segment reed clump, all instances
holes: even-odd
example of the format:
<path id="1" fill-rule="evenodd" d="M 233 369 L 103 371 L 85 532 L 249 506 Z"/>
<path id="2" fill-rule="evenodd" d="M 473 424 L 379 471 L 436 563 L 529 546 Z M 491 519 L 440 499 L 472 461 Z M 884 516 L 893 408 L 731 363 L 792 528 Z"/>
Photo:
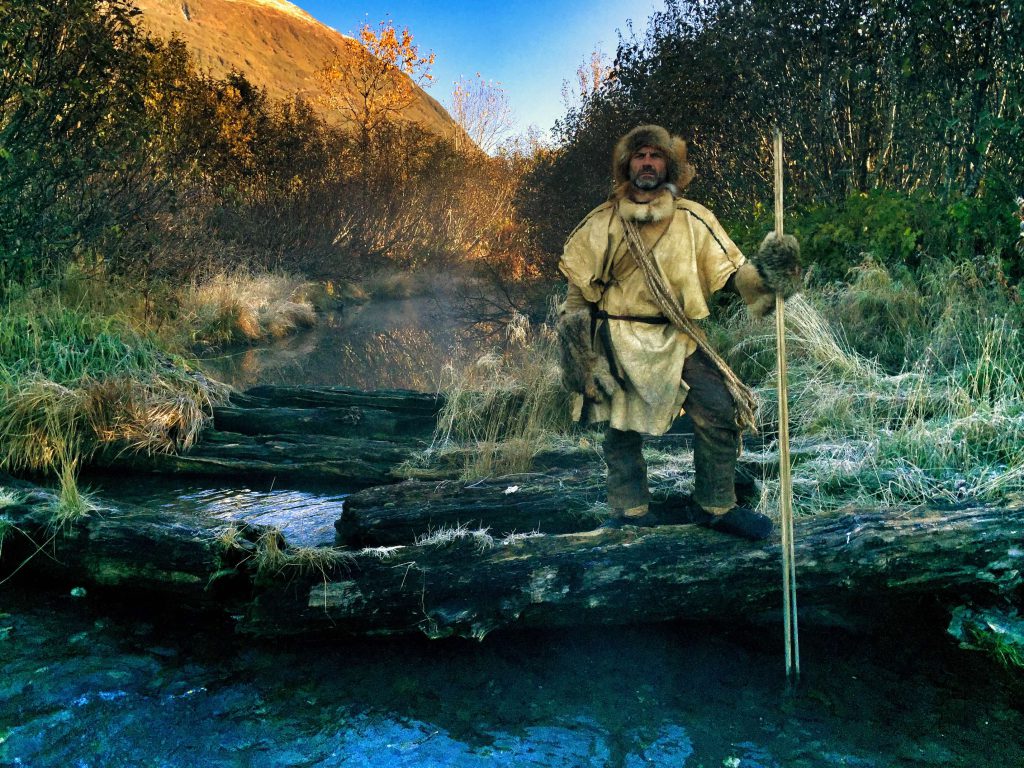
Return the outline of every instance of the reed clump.
<path id="1" fill-rule="evenodd" d="M 561 386 L 555 335 L 550 325 L 532 329 L 527 318 L 518 314 L 508 326 L 504 348 L 484 355 L 460 371 L 449 366 L 447 382 L 441 387 L 446 403 L 440 414 L 431 452 L 464 451 L 463 476 L 468 479 L 527 471 L 535 455 L 546 447 L 557 433 L 566 431 L 570 425 L 568 396 Z"/>
<path id="2" fill-rule="evenodd" d="M 283 274 L 254 274 L 246 272 L 222 272 L 192 286 L 182 300 L 182 311 L 187 320 L 191 346 L 220 347 L 243 343 L 252 343 L 271 338 L 282 338 L 302 329 L 314 326 L 318 320 L 312 297 L 320 293 L 312 290 L 307 281 Z"/>

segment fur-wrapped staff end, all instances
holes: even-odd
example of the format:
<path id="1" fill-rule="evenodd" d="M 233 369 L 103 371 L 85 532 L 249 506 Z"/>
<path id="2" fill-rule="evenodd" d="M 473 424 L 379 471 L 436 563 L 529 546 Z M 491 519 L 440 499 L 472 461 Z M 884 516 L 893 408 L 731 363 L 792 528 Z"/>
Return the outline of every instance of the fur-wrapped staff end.
<path id="1" fill-rule="evenodd" d="M 557 330 L 561 355 L 562 383 L 568 392 L 581 393 L 594 402 L 610 399 L 619 387 L 610 370 L 607 359 L 594 350 L 591 335 L 591 315 L 586 309 L 565 313 L 559 320 Z"/>
<path id="2" fill-rule="evenodd" d="M 788 298 L 800 290 L 802 283 L 802 273 L 799 244 L 795 237 L 786 234 L 780 238 L 774 233 L 769 233 L 762 242 L 757 253 L 751 260 L 767 288 L 774 293 L 781 294 L 783 298 Z"/>

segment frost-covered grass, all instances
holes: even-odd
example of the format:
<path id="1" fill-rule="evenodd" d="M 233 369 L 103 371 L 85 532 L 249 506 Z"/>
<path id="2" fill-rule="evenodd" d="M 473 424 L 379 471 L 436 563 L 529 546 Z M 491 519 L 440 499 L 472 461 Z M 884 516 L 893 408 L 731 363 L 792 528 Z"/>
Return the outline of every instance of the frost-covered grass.
<path id="1" fill-rule="evenodd" d="M 468 541 L 473 543 L 480 551 L 495 547 L 495 540 L 488 529 L 471 529 L 467 526 L 461 524 L 460 526 L 442 527 L 416 537 L 415 543 L 420 546 L 432 546 L 441 547 L 450 545 L 456 542 Z"/>
<path id="2" fill-rule="evenodd" d="M 1024 340 L 1019 327 L 1020 309 L 1010 302 L 947 292 L 932 294 L 904 287 L 906 301 L 913 309 L 894 307 L 893 314 L 918 316 L 909 326 L 919 326 L 926 338 L 901 339 L 902 348 L 919 351 L 894 373 L 856 349 L 850 336 L 867 337 L 868 330 L 854 326 L 860 314 L 852 318 L 840 309 L 850 303 L 846 295 L 813 295 L 791 299 L 786 305 L 790 427 L 795 442 L 810 441 L 821 446 L 817 451 L 794 454 L 794 501 L 804 511 L 856 506 L 893 506 L 939 501 L 955 503 L 969 499 L 990 500 L 1024 490 Z M 771 333 L 758 333 L 751 321 L 733 319 L 731 356 L 763 361 L 775 341 Z M 777 410 L 774 371 L 762 366 L 760 393 L 764 404 L 762 419 L 765 430 L 774 431 Z M 777 482 L 767 482 L 763 506 L 774 507 Z M 894 347 L 875 341 L 873 347 Z"/>
<path id="3" fill-rule="evenodd" d="M 482 529 L 472 529 L 465 525 L 442 527 L 420 535 L 415 538 L 415 544 L 419 546 L 428 546 L 443 547 L 458 542 L 469 542 L 475 545 L 478 550 L 482 551 L 496 547 L 507 546 L 513 546 L 523 541 L 538 537 L 543 535 L 539 531 L 511 532 L 499 537 L 493 536 L 488 528 Z"/>
<path id="4" fill-rule="evenodd" d="M 849 285 L 809 291 L 786 302 L 790 430 L 794 451 L 793 484 L 797 512 L 804 513 L 855 506 L 904 506 L 936 501 L 993 500 L 1024 491 L 1024 311 L 1012 292 L 959 264 L 918 283 L 906 276 L 895 281 L 879 266 L 865 262 Z M 533 457 L 546 448 L 567 447 L 568 404 L 558 385 L 557 353 L 550 332 L 523 335 L 524 341 L 505 354 L 488 356 L 454 377 L 432 450 L 422 460 L 442 465 L 448 455 L 464 457 L 466 478 L 528 471 Z M 737 306 L 724 319 L 707 324 L 711 340 L 746 381 L 756 387 L 761 399 L 760 429 L 769 439 L 764 458 L 770 465 L 778 448 L 769 440 L 777 428 L 774 320 L 753 319 Z M 651 478 L 663 490 L 686 492 L 693 482 L 690 457 L 666 455 L 647 449 Z M 777 507 L 778 482 L 768 477 L 760 507 L 769 510 Z"/>

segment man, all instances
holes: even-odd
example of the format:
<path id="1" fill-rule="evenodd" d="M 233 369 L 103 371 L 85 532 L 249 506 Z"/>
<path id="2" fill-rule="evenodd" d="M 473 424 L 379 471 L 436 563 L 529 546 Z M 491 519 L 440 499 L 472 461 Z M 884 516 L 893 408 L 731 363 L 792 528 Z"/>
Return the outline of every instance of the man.
<path id="1" fill-rule="evenodd" d="M 613 153 L 614 190 L 609 200 L 592 211 L 567 238 L 559 268 L 569 281 L 568 297 L 561 309 L 560 327 L 565 385 L 577 394 L 574 418 L 608 423 L 604 444 L 611 518 L 601 527 L 650 526 L 658 524 L 649 508 L 650 497 L 642 448 L 643 435 L 663 435 L 684 407 L 694 421 L 694 501 L 704 510 L 708 527 L 752 539 L 767 538 L 772 527 L 770 519 L 736 503 L 734 476 L 742 429 L 753 425 L 752 396 L 707 343 L 693 322 L 709 315 L 707 299 L 721 288 L 737 292 L 755 314 L 765 315 L 774 307 L 774 292 L 790 295 L 799 284 L 798 246 L 794 238 L 768 235 L 755 257 L 748 262 L 709 210 L 680 196 L 696 172 L 687 162 L 686 143 L 659 126 L 647 125 L 632 130 L 619 141 Z"/>

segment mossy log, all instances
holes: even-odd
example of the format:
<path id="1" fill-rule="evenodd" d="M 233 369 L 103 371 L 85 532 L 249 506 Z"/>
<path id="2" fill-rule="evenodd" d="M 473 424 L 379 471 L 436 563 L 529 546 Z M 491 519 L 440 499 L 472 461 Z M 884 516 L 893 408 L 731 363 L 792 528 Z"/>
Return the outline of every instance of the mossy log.
<path id="1" fill-rule="evenodd" d="M 780 615 L 780 551 L 777 538 L 755 544 L 684 523 L 652 529 L 555 534 L 531 533 L 502 537 L 467 528 L 444 530 L 419 543 L 366 549 L 293 547 L 274 529 L 140 510 L 102 509 L 52 528 L 52 495 L 30 490 L 0 512 L 6 534 L 0 554 L 0 571 L 34 571 L 71 585 L 114 587 L 119 594 L 174 595 L 173 605 L 198 605 L 236 619 L 242 631 L 263 634 L 323 633 L 422 633 L 432 637 L 459 636 L 480 638 L 501 627 L 646 622 L 680 618 L 749 623 L 777 622 Z M 796 521 L 797 576 L 801 621 L 817 623 L 855 623 L 857 618 L 918 600 L 938 605 L 1021 603 L 1023 503 L 1001 508 L 977 506 L 946 510 L 850 512 L 801 518 Z"/>
<path id="2" fill-rule="evenodd" d="M 343 515 L 335 524 L 337 544 L 348 546 L 386 546 L 410 544 L 439 530 L 459 528 L 486 529 L 494 536 L 533 532 L 548 534 L 572 533 L 594 529 L 607 513 L 599 503 L 606 495 L 604 472 L 595 462 L 578 461 L 580 468 L 527 473 L 468 482 L 454 479 L 432 481 L 410 480 L 396 485 L 372 487 L 352 494 L 345 499 Z M 664 523 L 686 523 L 702 516 L 686 490 L 692 486 L 692 473 L 677 472 L 668 484 L 652 477 L 653 511 Z M 740 502 L 746 503 L 759 492 L 757 484 L 747 471 L 737 472 L 737 490 Z"/>
<path id="3" fill-rule="evenodd" d="M 438 395 L 399 390 L 385 390 L 368 392 L 347 388 L 308 388 L 273 386 L 260 386 L 232 395 L 228 404 L 214 409 L 214 428 L 220 431 L 254 435 L 296 434 L 325 435 L 382 440 L 410 438 L 429 438 L 433 431 L 443 399 Z"/>
<path id="4" fill-rule="evenodd" d="M 265 386 L 232 395 L 228 404 L 214 410 L 214 427 L 204 431 L 198 443 L 182 453 L 139 454 L 115 445 L 99 453 L 92 461 L 92 467 L 150 473 L 216 477 L 262 478 L 279 483 L 330 482 L 349 489 L 396 482 L 404 477 L 395 470 L 425 446 L 433 430 L 442 400 L 436 395 L 398 390 L 367 392 L 345 388 L 306 388 Z"/>

